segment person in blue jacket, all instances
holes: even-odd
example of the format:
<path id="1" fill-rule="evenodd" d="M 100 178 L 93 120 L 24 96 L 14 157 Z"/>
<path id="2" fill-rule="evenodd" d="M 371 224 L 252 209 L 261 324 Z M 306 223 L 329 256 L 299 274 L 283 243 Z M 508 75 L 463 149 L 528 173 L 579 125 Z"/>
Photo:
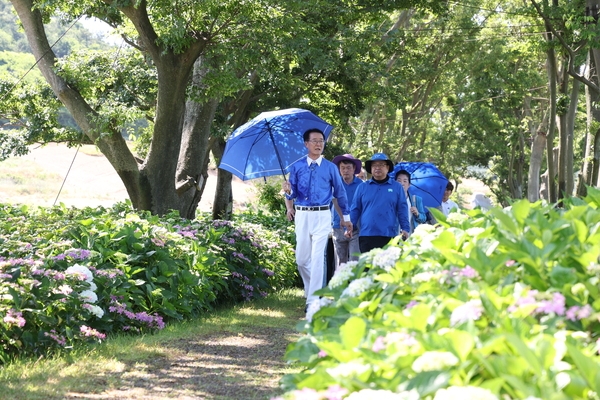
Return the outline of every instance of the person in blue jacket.
<path id="1" fill-rule="evenodd" d="M 410 235 L 410 227 L 408 219 L 408 208 L 403 187 L 397 182 L 388 176 L 389 171 L 393 169 L 393 162 L 383 153 L 377 153 L 365 162 L 365 170 L 373 176 L 358 187 L 354 196 L 350 213 L 350 220 L 359 225 L 359 248 L 362 253 L 385 246 L 390 240 L 398 234 L 400 228 L 404 240 Z"/>
<path id="2" fill-rule="evenodd" d="M 357 253 L 360 253 L 358 242 L 359 233 L 356 225 L 351 237 L 345 236 L 345 229 L 340 223 L 340 217 L 341 211 L 334 200 L 333 223 L 333 228 L 332 235 L 336 258 L 336 268 L 349 261 L 357 261 L 358 257 Z M 338 166 L 349 204 L 351 205 L 357 187 L 364 182 L 355 175 L 361 172 L 362 166 L 361 160 L 355 158 L 350 154 L 339 155 L 333 158 L 332 162 Z"/>
<path id="3" fill-rule="evenodd" d="M 418 225 L 427 222 L 427 212 L 423 204 L 422 197 L 412 194 L 410 190 L 411 182 L 410 173 L 405 170 L 401 170 L 396 173 L 395 180 L 403 186 L 408 208 L 408 215 L 410 226 L 410 233 L 414 232 L 414 230 Z"/>

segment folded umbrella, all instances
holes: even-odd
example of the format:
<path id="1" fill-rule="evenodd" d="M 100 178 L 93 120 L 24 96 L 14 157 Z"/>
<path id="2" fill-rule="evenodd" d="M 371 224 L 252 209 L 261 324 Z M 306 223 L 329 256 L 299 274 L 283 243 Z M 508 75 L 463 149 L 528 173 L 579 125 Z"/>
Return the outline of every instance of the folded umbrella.
<path id="1" fill-rule="evenodd" d="M 264 112 L 238 128 L 228 138 L 222 159 L 219 168 L 230 172 L 241 179 L 246 180 L 280 174 L 285 176 L 289 171 L 289 167 L 308 153 L 304 143 L 303 135 L 306 130 L 315 128 L 323 131 L 326 140 L 333 127 L 312 112 L 304 109 L 292 108 L 281 110 Z"/>

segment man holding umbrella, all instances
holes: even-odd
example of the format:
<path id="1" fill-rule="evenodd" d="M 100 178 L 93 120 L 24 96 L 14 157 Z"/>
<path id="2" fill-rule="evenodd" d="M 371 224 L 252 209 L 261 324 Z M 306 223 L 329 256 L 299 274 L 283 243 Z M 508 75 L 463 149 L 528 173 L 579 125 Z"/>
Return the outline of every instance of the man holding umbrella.
<path id="1" fill-rule="evenodd" d="M 325 135 L 320 129 L 309 129 L 304 133 L 303 140 L 308 152 L 307 156 L 300 159 L 290 166 L 289 180 L 282 183 L 282 188 L 286 195 L 287 216 L 290 221 L 295 219 L 296 245 L 296 260 L 299 272 L 304 284 L 307 306 L 319 298 L 313 294 L 324 286 L 325 250 L 329 234 L 331 230 L 331 216 L 330 205 L 334 196 L 343 214 L 343 220 L 341 224 L 347 231 L 352 232 L 352 225 L 349 214 L 349 207 L 347 198 L 340 174 L 336 165 L 322 157 L 325 143 Z"/>

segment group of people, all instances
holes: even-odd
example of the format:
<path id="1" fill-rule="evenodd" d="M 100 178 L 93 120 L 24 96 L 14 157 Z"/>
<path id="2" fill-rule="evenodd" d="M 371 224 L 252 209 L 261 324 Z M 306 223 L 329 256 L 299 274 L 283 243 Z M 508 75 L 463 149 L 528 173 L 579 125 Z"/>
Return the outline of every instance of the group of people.
<path id="1" fill-rule="evenodd" d="M 306 157 L 293 164 L 290 169 L 289 179 L 282 183 L 288 219 L 295 222 L 296 243 L 296 262 L 304 285 L 307 307 L 319 298 L 313 293 L 325 285 L 324 253 L 331 232 L 338 265 L 358 258 L 358 254 L 385 246 L 393 238 L 400 234 L 405 241 L 419 224 L 430 222 L 432 217 L 420 197 L 410 193 L 411 177 L 409 171 L 399 170 L 392 179 L 389 174 L 394 168 L 393 162 L 383 153 L 376 153 L 362 166 L 362 162 L 349 154 L 340 155 L 329 161 L 322 156 L 325 144 L 325 135 L 319 129 L 310 129 L 304 133 L 303 139 L 308 152 Z M 449 181 L 440 210 L 446 214 L 453 208 L 459 208 L 449 198 L 454 188 Z M 371 178 L 367 180 L 366 173 L 371 174 Z M 365 177 L 359 177 L 364 171 Z"/>

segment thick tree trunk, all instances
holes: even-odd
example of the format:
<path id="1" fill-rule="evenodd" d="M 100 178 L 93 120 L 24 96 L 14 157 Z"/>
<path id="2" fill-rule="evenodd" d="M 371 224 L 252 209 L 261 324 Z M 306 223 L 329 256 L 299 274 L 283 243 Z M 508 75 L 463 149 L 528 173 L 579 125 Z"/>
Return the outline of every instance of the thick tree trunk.
<path id="1" fill-rule="evenodd" d="M 33 8 L 33 0 L 10 0 L 22 23 L 35 57 L 40 60 L 38 66 L 59 100 L 63 103 L 85 135 L 96 145 L 115 169 L 122 180 L 134 207 L 138 209 L 148 210 L 158 214 L 163 214 L 175 209 L 186 215 L 191 215 L 191 209 L 200 201 L 193 196 L 179 196 L 176 190 L 176 180 L 185 110 L 186 90 L 194 62 L 206 46 L 206 42 L 202 38 L 191 44 L 185 52 L 176 54 L 171 50 L 158 45 L 157 35 L 153 28 L 147 13 L 145 0 L 140 1 L 134 6 L 118 8 L 131 21 L 139 34 L 139 44 L 146 54 L 150 56 L 157 70 L 158 82 L 158 92 L 153 137 L 148 155 L 143 164 L 139 165 L 121 135 L 119 125 L 109 128 L 98 126 L 94 119 L 95 113 L 86 101 L 75 88 L 70 87 L 62 78 L 55 73 L 55 55 L 49 45 L 44 29 L 40 12 Z M 184 155 L 191 157 L 186 148 Z"/>
<path id="2" fill-rule="evenodd" d="M 210 131 L 218 103 L 216 98 L 202 104 L 189 98 L 186 103 L 186 111 L 184 120 L 179 159 L 176 176 L 177 193 L 181 200 L 180 216 L 190 219 L 195 218 L 196 211 L 204 190 L 208 176 L 207 170 L 209 158 L 209 141 Z M 199 56 L 194 65 L 192 85 L 196 87 L 201 85 L 208 68 L 203 63 L 203 58 Z"/>

